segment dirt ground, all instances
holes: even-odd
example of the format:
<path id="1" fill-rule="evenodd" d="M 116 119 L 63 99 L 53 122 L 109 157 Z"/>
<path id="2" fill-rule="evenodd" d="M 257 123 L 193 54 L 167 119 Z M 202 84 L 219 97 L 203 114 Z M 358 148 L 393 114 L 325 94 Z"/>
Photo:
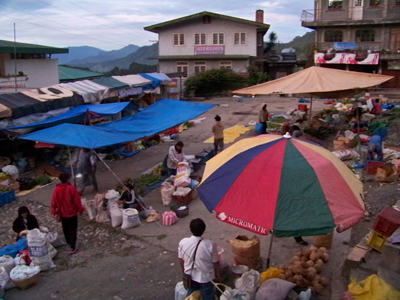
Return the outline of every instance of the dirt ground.
<path id="1" fill-rule="evenodd" d="M 30 289 L 23 291 L 17 289 L 7 290 L 5 296 L 5 300 L 23 299 L 38 300 L 53 299 L 72 300 L 109 299 L 113 300 L 128 299 L 174 299 L 174 287 L 181 277 L 177 259 L 177 245 L 181 239 L 190 235 L 188 227 L 191 219 L 198 217 L 203 218 L 208 226 L 204 237 L 211 239 L 223 248 L 226 261 L 232 263 L 229 240 L 241 233 L 252 237 L 251 233 L 221 222 L 208 212 L 200 200 L 196 199 L 191 203 L 189 216 L 170 227 L 163 227 L 161 222 L 151 223 L 144 223 L 139 227 L 124 231 L 119 228 L 112 228 L 110 224 L 100 224 L 89 220 L 86 213 L 79 217 L 78 242 L 79 252 L 73 256 L 67 255 L 68 249 L 65 245 L 58 249 L 58 254 L 54 261 L 56 269 L 41 273 L 39 283 Z M 207 119 L 180 134 L 180 138 L 185 144 L 184 150 L 186 154 L 195 154 L 213 145 L 202 143 L 212 135 L 211 128 L 215 114 L 220 115 L 227 128 L 239 124 L 244 124 L 257 119 L 257 112 L 263 102 L 267 103 L 269 112 L 280 114 L 297 107 L 298 99 L 273 96 L 265 96 L 238 102 L 236 98 L 215 98 L 206 102 L 220 104 L 203 115 Z M 340 234 L 335 233 L 331 259 L 322 274 L 331 280 L 331 285 L 321 293 L 320 299 L 342 299 L 342 294 L 346 289 L 347 280 L 340 276 L 341 268 L 350 246 L 356 243 L 367 233 L 375 217 L 383 207 L 396 201 L 395 197 L 399 188 L 397 184 L 389 184 L 381 186 L 368 178 L 365 184 L 366 194 L 366 202 L 369 208 L 370 216 L 352 229 Z M 0 247 L 14 243 L 15 235 L 10 228 L 19 206 L 27 205 L 38 218 L 40 224 L 62 235 L 61 226 L 53 220 L 49 212 L 50 199 L 55 185 L 50 185 L 19 198 L 17 201 L 0 208 Z M 145 150 L 130 158 L 109 162 L 109 165 L 119 178 L 129 177 L 134 178 L 163 160 L 171 144 L 163 143 Z M 301 247 L 291 238 L 274 239 L 271 261 L 275 265 L 288 263 L 296 250 Z M 99 162 L 97 176 L 101 192 L 111 189 L 116 185 L 118 180 Z M 161 213 L 168 209 L 162 206 L 160 190 L 156 189 L 144 197 L 145 203 L 152 206 Z M 265 260 L 270 236 L 260 236 L 261 244 L 261 256 Z M 314 101 L 313 110 L 318 111 L 326 107 L 321 101 Z M 83 197 L 90 200 L 95 195 L 88 189 Z M 239 139 L 256 135 L 253 130 L 242 135 Z M 312 243 L 312 237 L 304 237 L 308 242 Z M 198 172 L 201 177 L 203 169 Z"/>

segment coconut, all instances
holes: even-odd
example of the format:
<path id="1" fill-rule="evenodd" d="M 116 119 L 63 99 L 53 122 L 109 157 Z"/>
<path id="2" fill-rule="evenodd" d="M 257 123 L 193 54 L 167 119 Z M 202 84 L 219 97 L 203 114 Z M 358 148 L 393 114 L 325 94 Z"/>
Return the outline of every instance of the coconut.
<path id="1" fill-rule="evenodd" d="M 294 270 L 294 274 L 301 274 L 302 272 L 302 268 L 299 264 L 298 266 L 295 266 Z"/>
<path id="2" fill-rule="evenodd" d="M 317 261 L 319 258 L 318 254 L 316 253 L 318 252 L 312 251 L 310 255 L 310 259 L 314 261 Z"/>
<path id="3" fill-rule="evenodd" d="M 312 251 L 308 248 L 308 250 L 307 248 L 304 252 L 304 256 L 308 257 L 309 258 Z"/>
<path id="4" fill-rule="evenodd" d="M 297 281 L 304 278 L 303 277 L 302 275 L 301 275 L 294 275 L 293 278 Z"/>
<path id="5" fill-rule="evenodd" d="M 289 278 L 293 277 L 293 273 L 289 270 L 288 269 L 285 273 L 285 277 L 288 278 Z"/>
<path id="6" fill-rule="evenodd" d="M 294 264 L 296 261 L 300 261 L 301 260 L 300 256 L 293 256 L 292 261 Z"/>
<path id="7" fill-rule="evenodd" d="M 303 278 L 302 278 L 298 280 L 297 279 L 296 283 L 298 286 L 303 288 L 307 287 L 307 284 L 305 279 Z"/>
<path id="8" fill-rule="evenodd" d="M 286 265 L 279 265 L 278 268 L 284 271 L 286 271 L 287 267 Z"/>
<path id="9" fill-rule="evenodd" d="M 303 262 L 306 262 L 310 259 L 306 256 L 304 254 L 301 258 L 302 263 Z"/>
<path id="10" fill-rule="evenodd" d="M 315 264 L 313 260 L 311 260 L 307 261 L 308 268 L 309 267 L 314 267 Z"/>
<path id="11" fill-rule="evenodd" d="M 286 280 L 287 279 L 285 275 L 283 274 L 279 274 L 278 277 L 280 279 Z"/>
<path id="12" fill-rule="evenodd" d="M 312 251 L 317 251 L 318 249 L 318 248 L 314 246 L 310 246 L 309 250 L 310 249 Z"/>
<path id="13" fill-rule="evenodd" d="M 295 274 L 295 267 L 296 266 L 292 265 L 288 267 L 288 270 L 293 274 Z"/>
<path id="14" fill-rule="evenodd" d="M 322 253 L 327 253 L 327 249 L 324 247 L 322 247 L 318 249 L 318 253 L 324 254 Z"/>
<path id="15" fill-rule="evenodd" d="M 307 278 L 309 281 L 313 281 L 315 279 L 316 273 L 317 272 L 308 272 L 307 277 Z"/>
<path id="16" fill-rule="evenodd" d="M 321 273 L 323 268 L 320 264 L 316 264 L 314 267 L 317 273 L 320 274 Z"/>
<path id="17" fill-rule="evenodd" d="M 322 259 L 318 259 L 316 262 L 316 264 L 320 264 L 322 267 L 324 264 L 324 263 Z"/>
<path id="18" fill-rule="evenodd" d="M 322 291 L 323 287 L 322 285 L 316 282 L 315 283 L 314 281 L 312 285 L 316 293 L 320 293 Z"/>
<path id="19" fill-rule="evenodd" d="M 306 268 L 305 268 L 303 269 L 302 270 L 301 274 L 305 279 L 307 276 L 308 272 Z"/>
<path id="20" fill-rule="evenodd" d="M 319 282 L 322 286 L 326 287 L 329 283 L 328 279 L 324 277 L 321 277 L 319 281 Z"/>
<path id="21" fill-rule="evenodd" d="M 317 274 L 315 277 L 314 281 L 319 282 L 321 277 L 321 276 Z"/>
<path id="22" fill-rule="evenodd" d="M 329 254 L 327 253 L 323 253 L 322 255 L 322 259 L 324 262 L 328 262 L 330 257 L 329 258 Z"/>
<path id="23" fill-rule="evenodd" d="M 299 257 L 303 255 L 303 253 L 302 249 L 299 249 L 295 252 L 295 256 L 299 256 Z"/>
<path id="24" fill-rule="evenodd" d="M 307 270 L 307 272 L 312 273 L 317 273 L 316 268 L 314 267 L 309 267 Z"/>
<path id="25" fill-rule="evenodd" d="M 308 262 L 301 262 L 301 267 L 307 269 L 309 267 L 307 263 Z"/>
<path id="26" fill-rule="evenodd" d="M 292 278 L 287 278 L 287 282 L 288 281 L 292 283 L 296 284 L 297 281 L 293 278 L 295 277 L 290 277 Z"/>

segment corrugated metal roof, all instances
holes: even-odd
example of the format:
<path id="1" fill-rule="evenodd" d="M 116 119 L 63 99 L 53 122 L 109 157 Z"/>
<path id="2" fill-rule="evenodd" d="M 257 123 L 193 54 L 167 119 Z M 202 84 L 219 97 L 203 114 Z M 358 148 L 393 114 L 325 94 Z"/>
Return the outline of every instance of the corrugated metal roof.
<path id="1" fill-rule="evenodd" d="M 20 43 L 18 42 L 14 43 L 13 41 L 0 40 L 0 53 L 14 53 L 14 50 L 16 50 L 16 53 L 37 54 L 46 54 L 65 53 L 69 53 L 69 49 L 68 48 L 64 48 L 52 47 L 40 45 L 24 43 Z"/>
<path id="2" fill-rule="evenodd" d="M 86 70 L 64 66 L 59 65 L 58 67 L 59 73 L 59 78 L 60 82 L 66 82 L 78 80 L 86 79 L 103 76 L 103 74 Z"/>

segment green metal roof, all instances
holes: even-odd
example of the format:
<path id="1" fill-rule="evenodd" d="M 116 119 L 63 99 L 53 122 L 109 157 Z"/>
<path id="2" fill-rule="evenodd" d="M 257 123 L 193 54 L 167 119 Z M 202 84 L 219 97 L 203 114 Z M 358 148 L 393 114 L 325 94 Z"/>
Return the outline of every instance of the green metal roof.
<path id="1" fill-rule="evenodd" d="M 245 60 L 250 58 L 252 56 L 246 55 L 176 55 L 172 56 L 159 56 L 154 58 L 162 61 L 169 60 L 220 60 Z"/>
<path id="2" fill-rule="evenodd" d="M 67 82 L 77 80 L 87 79 L 91 78 L 104 76 L 103 74 L 95 72 L 64 66 L 60 65 L 58 66 L 59 74 L 59 78 L 60 82 Z"/>
<path id="3" fill-rule="evenodd" d="M 161 28 L 164 27 L 173 25 L 187 21 L 205 16 L 209 16 L 236 22 L 244 23 L 250 25 L 256 26 L 259 29 L 266 32 L 269 29 L 270 25 L 268 24 L 258 22 L 239 18 L 229 16 L 205 11 L 199 13 L 179 18 L 164 22 L 144 27 L 145 30 L 150 31 L 156 33 L 158 33 Z"/>
<path id="4" fill-rule="evenodd" d="M 14 53 L 14 46 L 16 49 L 16 53 L 33 54 L 46 54 L 65 53 L 69 53 L 69 49 L 67 48 L 62 48 L 52 47 L 40 45 L 24 43 L 20 43 L 18 42 L 14 43 L 13 41 L 0 40 L 0 53 Z"/>

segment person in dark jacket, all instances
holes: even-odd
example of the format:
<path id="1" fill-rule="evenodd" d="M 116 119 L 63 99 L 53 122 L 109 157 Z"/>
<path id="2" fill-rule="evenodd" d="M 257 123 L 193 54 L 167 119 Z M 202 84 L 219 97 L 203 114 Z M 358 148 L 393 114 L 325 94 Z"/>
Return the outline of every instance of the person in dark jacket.
<path id="1" fill-rule="evenodd" d="M 82 213 L 84 210 L 79 193 L 75 187 L 69 183 L 70 175 L 66 173 L 61 173 L 59 176 L 61 183 L 56 186 L 53 193 L 51 203 L 51 214 L 55 215 L 60 217 L 63 231 L 66 241 L 70 245 L 71 249 L 70 254 L 75 254 L 78 250 L 76 247 L 77 233 L 78 223 L 78 219 L 77 215 Z"/>
<path id="2" fill-rule="evenodd" d="M 14 220 L 12 229 L 17 233 L 19 234 L 17 240 L 20 236 L 19 237 L 20 232 L 26 230 L 26 229 L 31 230 L 36 228 L 40 228 L 37 220 L 35 216 L 31 214 L 29 210 L 26 206 L 23 206 L 18 208 L 18 217 Z"/>

